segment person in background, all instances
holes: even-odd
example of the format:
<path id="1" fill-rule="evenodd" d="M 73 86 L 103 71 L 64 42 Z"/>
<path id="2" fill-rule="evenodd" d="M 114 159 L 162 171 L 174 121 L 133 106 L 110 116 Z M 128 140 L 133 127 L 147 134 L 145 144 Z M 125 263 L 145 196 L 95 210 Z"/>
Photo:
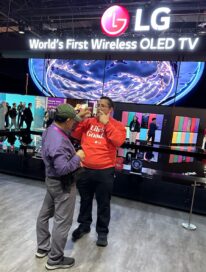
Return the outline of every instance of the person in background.
<path id="1" fill-rule="evenodd" d="M 19 125 L 19 129 L 23 127 L 23 122 L 25 121 L 25 117 L 24 113 L 26 108 L 26 104 L 24 103 L 23 102 L 22 107 L 19 113 L 20 113 Z"/>
<path id="2" fill-rule="evenodd" d="M 86 156 L 84 162 L 83 160 L 84 171 L 80 176 L 77 182 L 77 187 L 79 191 L 81 199 L 80 204 L 80 209 L 78 218 L 79 226 L 72 234 L 73 241 L 75 241 L 90 231 L 90 227 L 92 222 L 92 206 L 94 195 L 96 196 L 97 206 L 97 214 L 96 231 L 98 235 L 96 246 L 108 246 L 107 236 L 109 231 L 110 211 L 110 202 L 114 178 L 114 170 L 116 159 L 117 147 L 120 147 L 124 142 L 126 138 L 126 130 L 122 123 L 114 119 L 110 115 L 112 114 L 114 106 L 111 99 L 103 96 L 98 102 L 97 107 L 97 116 L 92 118 L 87 118 L 78 124 L 74 129 L 71 136 L 81 141 L 81 146 L 84 151 Z"/>
<path id="3" fill-rule="evenodd" d="M 4 130 L 5 128 L 5 115 L 7 108 L 6 109 L 6 104 L 4 101 L 0 103 L 0 130 Z"/>
<path id="4" fill-rule="evenodd" d="M 155 134 L 156 129 L 157 131 L 156 118 L 153 118 L 152 121 L 149 126 L 148 134 L 147 143 L 149 143 L 150 139 L 152 139 L 151 142 L 152 146 L 154 144 Z"/>
<path id="5" fill-rule="evenodd" d="M 18 116 L 17 119 L 17 124 L 19 128 L 20 125 L 20 120 L 21 114 L 23 107 L 23 105 L 21 101 L 17 107 Z"/>
<path id="6" fill-rule="evenodd" d="M 46 177 L 45 181 L 47 190 L 45 198 L 37 220 L 37 242 L 38 248 L 36 254 L 36 258 L 42 258 L 48 255 L 48 260 L 45 267 L 50 270 L 72 267 L 75 262 L 74 258 L 64 256 L 64 249 L 66 244 L 68 233 L 72 223 L 75 204 L 76 192 L 76 185 L 71 174 L 80 167 L 81 161 L 83 161 L 85 157 L 83 150 L 79 150 L 76 152 L 68 137 L 69 133 L 75 121 L 82 121 L 70 104 L 62 104 L 57 107 L 55 119 L 52 125 L 44 131 L 42 138 L 42 155 L 45 166 L 46 173 Z M 49 231 L 49 220 L 52 216 L 54 219 L 53 223 L 52 236 Z"/>
<path id="7" fill-rule="evenodd" d="M 131 121 L 129 126 L 130 130 L 130 143 L 135 143 L 136 141 L 137 136 L 140 131 L 140 124 L 138 120 L 138 117 L 136 115 L 132 118 L 134 119 Z"/>
<path id="8" fill-rule="evenodd" d="M 29 131 L 30 131 L 32 120 L 33 122 L 33 115 L 31 110 L 32 106 L 32 103 L 28 103 L 28 107 L 26 109 L 25 107 L 24 114 L 24 119 L 26 123 L 26 127 L 27 125 L 26 129 Z"/>
<path id="9" fill-rule="evenodd" d="M 16 103 L 14 103 L 13 102 L 12 107 L 9 112 L 9 116 L 11 119 L 10 127 L 9 128 L 11 129 L 13 125 L 15 129 L 17 128 L 16 121 L 17 112 L 16 107 Z"/>
<path id="10" fill-rule="evenodd" d="M 10 124 L 9 123 L 9 112 L 11 108 L 11 107 L 7 101 L 6 105 L 5 118 L 5 127 L 8 128 L 9 128 Z"/>
<path id="11" fill-rule="evenodd" d="M 42 124 L 43 128 L 47 128 L 47 122 L 49 118 L 48 113 L 48 111 L 46 111 L 44 112 L 43 125 Z"/>
<path id="12" fill-rule="evenodd" d="M 56 109 L 52 107 L 50 108 L 49 108 L 47 112 L 48 118 L 47 119 L 46 126 L 49 127 L 52 123 L 54 121 L 56 110 Z"/>

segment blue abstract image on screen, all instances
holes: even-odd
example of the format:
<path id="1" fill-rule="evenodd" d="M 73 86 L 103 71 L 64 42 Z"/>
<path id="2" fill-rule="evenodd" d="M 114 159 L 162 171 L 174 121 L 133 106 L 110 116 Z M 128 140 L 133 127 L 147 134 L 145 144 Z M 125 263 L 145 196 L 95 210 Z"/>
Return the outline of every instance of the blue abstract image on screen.
<path id="1" fill-rule="evenodd" d="M 204 62 L 183 62 L 157 61 L 143 61 L 111 60 L 107 61 L 101 60 L 72 60 L 50 59 L 29 59 L 29 68 L 31 76 L 40 91 L 46 96 L 70 98 L 81 99 L 97 100 L 103 95 L 108 96 L 117 102 L 128 102 L 142 104 L 171 105 L 189 93 L 199 81 L 202 75 L 204 67 Z"/>

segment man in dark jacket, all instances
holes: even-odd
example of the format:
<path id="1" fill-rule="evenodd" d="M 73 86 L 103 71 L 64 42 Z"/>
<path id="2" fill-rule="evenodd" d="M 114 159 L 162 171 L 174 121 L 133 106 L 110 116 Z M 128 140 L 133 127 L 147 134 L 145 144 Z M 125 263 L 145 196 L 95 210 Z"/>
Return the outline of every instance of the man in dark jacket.
<path id="1" fill-rule="evenodd" d="M 11 108 L 12 107 L 8 104 L 10 103 L 6 103 L 6 106 L 7 110 L 5 114 L 5 127 L 8 128 L 9 128 L 9 112 Z"/>
<path id="2" fill-rule="evenodd" d="M 28 109 L 27 107 L 24 111 L 24 121 L 26 122 L 27 128 L 25 128 L 29 131 L 30 131 L 32 120 L 33 122 L 33 115 L 31 110 L 32 106 L 32 103 L 28 103 Z"/>
<path id="3" fill-rule="evenodd" d="M 24 103 L 21 105 L 20 105 L 17 107 L 19 116 L 18 117 L 18 124 L 20 130 L 23 126 L 23 122 L 24 124 L 25 118 L 24 113 L 26 109 L 26 104 Z"/>
<path id="4" fill-rule="evenodd" d="M 14 103 L 13 102 L 12 107 L 9 112 L 9 116 L 11 119 L 10 127 L 11 129 L 13 125 L 15 129 L 17 128 L 16 121 L 17 112 L 16 107 L 16 103 Z"/>
<path id="5" fill-rule="evenodd" d="M 147 141 L 148 143 L 151 137 L 152 139 L 151 144 L 153 145 L 155 138 L 155 131 L 157 130 L 156 119 L 157 118 L 153 118 L 151 124 L 150 122 L 148 133 L 148 137 Z"/>

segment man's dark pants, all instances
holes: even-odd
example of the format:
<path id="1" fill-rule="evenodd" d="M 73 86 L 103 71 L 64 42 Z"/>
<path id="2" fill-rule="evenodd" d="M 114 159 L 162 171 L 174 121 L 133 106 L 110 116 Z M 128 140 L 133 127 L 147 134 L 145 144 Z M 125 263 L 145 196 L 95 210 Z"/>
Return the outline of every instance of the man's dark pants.
<path id="1" fill-rule="evenodd" d="M 153 134 L 149 133 L 148 136 L 147 142 L 148 140 L 148 143 L 151 137 L 152 139 L 151 143 L 154 144 L 155 136 L 155 134 L 151 133 Z"/>
<path id="2" fill-rule="evenodd" d="M 97 170 L 86 168 L 84 168 L 84 172 L 80 176 L 77 182 L 77 186 L 81 199 L 80 208 L 80 212 L 78 217 L 78 221 L 85 230 L 89 229 L 92 222 L 92 206 L 94 195 L 95 195 L 97 203 L 97 213 L 96 232 L 99 234 L 104 234 L 106 235 L 109 231 L 108 227 L 110 220 L 110 202 L 113 185 L 114 179 L 114 167 L 110 168 Z"/>

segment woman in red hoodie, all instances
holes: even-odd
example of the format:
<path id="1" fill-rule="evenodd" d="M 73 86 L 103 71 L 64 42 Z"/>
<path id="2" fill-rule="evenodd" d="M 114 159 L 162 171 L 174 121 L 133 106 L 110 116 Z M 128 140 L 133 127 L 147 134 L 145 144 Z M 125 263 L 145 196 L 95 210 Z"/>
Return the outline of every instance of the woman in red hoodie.
<path id="1" fill-rule="evenodd" d="M 86 233 L 90 232 L 90 226 L 92 222 L 92 204 L 94 196 L 95 195 L 97 203 L 97 215 L 96 230 L 98 235 L 97 246 L 107 246 L 107 235 L 109 231 L 108 227 L 110 219 L 110 202 L 114 178 L 114 169 L 116 158 L 116 154 L 117 148 L 123 144 L 126 138 L 126 130 L 122 123 L 110 117 L 114 107 L 112 100 L 107 97 L 101 97 L 97 105 L 97 116 L 93 118 L 88 118 L 78 124 L 76 128 L 72 132 L 71 136 L 77 139 L 81 140 L 81 146 L 85 153 L 85 159 L 83 163 L 84 171 L 81 175 L 77 183 L 77 187 L 79 191 L 81 199 L 80 211 L 78 217 L 79 227 L 73 232 L 72 237 L 74 241 L 80 238 Z"/>

